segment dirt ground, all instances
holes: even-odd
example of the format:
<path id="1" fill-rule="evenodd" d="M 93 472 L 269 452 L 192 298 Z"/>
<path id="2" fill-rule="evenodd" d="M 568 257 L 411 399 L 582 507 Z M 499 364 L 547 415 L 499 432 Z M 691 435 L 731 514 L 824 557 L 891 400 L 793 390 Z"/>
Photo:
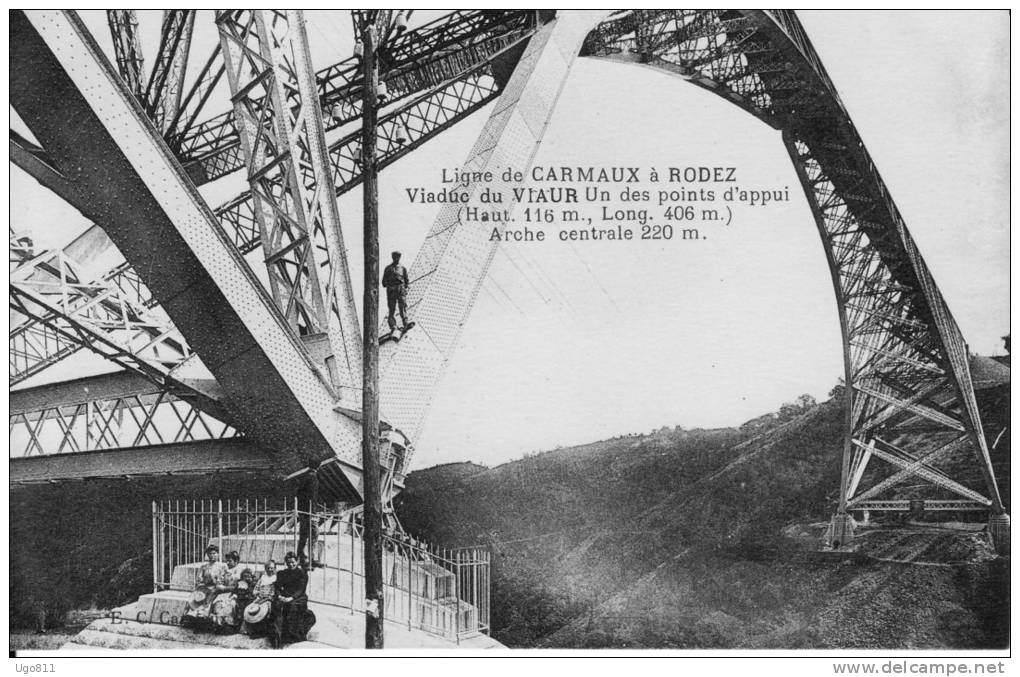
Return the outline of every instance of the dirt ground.
<path id="1" fill-rule="evenodd" d="M 40 634 L 34 631 L 26 630 L 11 630 L 9 650 L 13 652 L 17 652 L 29 650 L 42 651 L 55 651 L 74 637 L 78 631 L 50 631 L 45 634 Z"/>

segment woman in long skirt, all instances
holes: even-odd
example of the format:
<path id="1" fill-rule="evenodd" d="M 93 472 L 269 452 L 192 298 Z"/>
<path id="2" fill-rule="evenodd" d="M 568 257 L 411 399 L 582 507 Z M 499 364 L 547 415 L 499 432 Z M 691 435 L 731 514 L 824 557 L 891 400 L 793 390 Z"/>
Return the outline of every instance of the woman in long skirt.
<path id="1" fill-rule="evenodd" d="M 206 560 L 199 572 L 199 582 L 194 592 L 189 608 L 182 618 L 181 625 L 199 631 L 205 631 L 213 629 L 213 623 L 211 619 L 212 609 L 212 604 L 218 593 L 226 591 L 225 576 L 227 569 L 226 565 L 219 561 L 219 548 L 215 545 L 210 545 L 205 550 Z"/>
<path id="2" fill-rule="evenodd" d="M 239 555 L 235 550 L 226 555 L 226 569 L 223 574 L 223 581 L 211 606 L 210 618 L 215 627 L 216 632 L 223 634 L 229 634 L 237 631 L 236 614 L 237 599 L 236 594 L 242 570 L 239 566 Z"/>
<path id="3" fill-rule="evenodd" d="M 279 648 L 286 644 L 304 641 L 315 620 L 314 614 L 308 609 L 306 592 L 307 580 L 307 573 L 298 566 L 298 560 L 295 552 L 288 552 L 285 556 L 286 569 L 276 576 L 276 602 L 274 606 L 273 633 L 269 636 L 273 647 Z"/>

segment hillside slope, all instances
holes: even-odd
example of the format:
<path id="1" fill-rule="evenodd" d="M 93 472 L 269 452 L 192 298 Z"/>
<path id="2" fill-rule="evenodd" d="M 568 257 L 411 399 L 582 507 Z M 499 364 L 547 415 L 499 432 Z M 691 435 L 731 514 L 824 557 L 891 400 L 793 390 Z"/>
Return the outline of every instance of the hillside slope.
<path id="1" fill-rule="evenodd" d="M 837 495 L 843 418 L 841 401 L 784 409 L 786 415 L 733 430 L 662 430 L 652 435 L 620 438 L 541 454 L 486 470 L 473 466 L 470 473 L 444 466 L 412 473 L 396 508 L 407 529 L 445 545 L 490 544 L 494 555 L 492 624 L 495 637 L 507 645 L 558 647 L 801 648 L 814 647 L 1000 647 L 1008 641 L 1008 562 L 993 557 L 982 535 L 925 535 L 905 557 L 925 563 L 879 562 L 862 556 L 825 558 L 813 553 Z M 970 564 L 948 563 L 934 550 L 960 550 L 959 539 L 967 540 Z M 953 543 L 936 547 L 940 537 Z"/>

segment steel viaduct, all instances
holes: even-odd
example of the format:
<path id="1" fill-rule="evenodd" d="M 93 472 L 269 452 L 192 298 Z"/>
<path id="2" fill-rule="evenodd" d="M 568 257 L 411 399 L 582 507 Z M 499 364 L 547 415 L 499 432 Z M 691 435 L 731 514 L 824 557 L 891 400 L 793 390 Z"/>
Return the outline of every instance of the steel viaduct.
<path id="1" fill-rule="evenodd" d="M 336 197 L 360 183 L 360 75 L 357 56 L 315 71 L 300 10 L 229 10 L 214 15 L 218 41 L 210 53 L 196 53 L 192 38 L 205 12 L 165 11 L 155 54 L 144 54 L 135 10 L 109 10 L 113 54 L 107 56 L 79 16 L 69 11 L 10 12 L 11 104 L 33 138 L 10 130 L 10 160 L 94 224 L 61 250 L 39 250 L 29 235 L 10 232 L 11 482 L 17 484 L 255 470 L 285 478 L 315 469 L 325 492 L 338 500 L 360 501 L 360 333 Z M 876 167 L 796 15 L 782 10 L 652 10 L 607 12 L 459 11 L 392 37 L 381 62 L 389 97 L 379 117 L 379 166 L 384 169 L 483 107 L 489 118 L 463 165 L 465 171 L 530 165 L 575 58 L 615 60 L 656 69 L 714 92 L 779 131 L 811 208 L 833 283 L 842 335 L 847 397 L 841 485 L 827 539 L 837 547 L 852 540 L 853 511 L 928 509 L 988 512 L 992 536 L 1008 548 L 1008 524 L 976 403 L 966 343 Z M 419 327 L 403 340 L 380 347 L 385 490 L 399 491 L 432 398 L 496 249 L 485 232 L 458 222 L 456 207 L 441 210 L 410 270 L 415 283 L 408 301 Z M 18 385 L 84 349 L 118 364 L 118 373 L 32 387 Z M 245 172 L 247 190 L 217 206 L 206 203 L 197 188 L 234 172 Z M 974 471 L 979 483 L 960 477 L 961 461 Z"/>

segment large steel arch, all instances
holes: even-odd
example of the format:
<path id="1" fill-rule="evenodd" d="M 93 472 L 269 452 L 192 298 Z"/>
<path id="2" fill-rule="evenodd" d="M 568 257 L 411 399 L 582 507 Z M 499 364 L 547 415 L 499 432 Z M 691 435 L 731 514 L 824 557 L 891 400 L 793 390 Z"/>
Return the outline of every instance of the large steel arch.
<path id="1" fill-rule="evenodd" d="M 651 10 L 616 12 L 587 37 L 581 55 L 641 64 L 682 77 L 731 101 L 778 130 L 794 164 L 818 228 L 833 281 L 843 339 L 846 391 L 846 427 L 837 510 L 826 536 L 831 546 L 846 544 L 853 536 L 852 510 L 989 510 L 991 532 L 1001 546 L 1008 547 L 1008 520 L 996 482 L 976 402 L 963 336 L 835 89 L 795 14 L 781 10 Z M 923 480 L 925 487 L 899 488 L 906 479 Z"/>

